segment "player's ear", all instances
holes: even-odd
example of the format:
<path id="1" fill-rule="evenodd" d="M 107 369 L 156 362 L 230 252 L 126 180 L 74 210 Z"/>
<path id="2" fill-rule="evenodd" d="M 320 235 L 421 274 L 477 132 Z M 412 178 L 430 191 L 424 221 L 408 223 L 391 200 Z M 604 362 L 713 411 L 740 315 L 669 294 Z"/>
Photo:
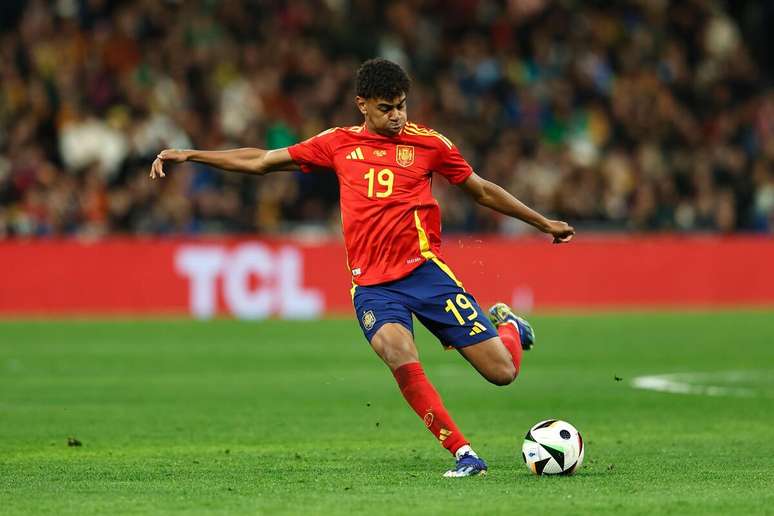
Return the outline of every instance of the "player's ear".
<path id="1" fill-rule="evenodd" d="M 360 96 L 356 96 L 355 101 L 358 108 L 360 112 L 364 115 L 366 115 L 367 111 L 366 104 L 366 100 Z"/>

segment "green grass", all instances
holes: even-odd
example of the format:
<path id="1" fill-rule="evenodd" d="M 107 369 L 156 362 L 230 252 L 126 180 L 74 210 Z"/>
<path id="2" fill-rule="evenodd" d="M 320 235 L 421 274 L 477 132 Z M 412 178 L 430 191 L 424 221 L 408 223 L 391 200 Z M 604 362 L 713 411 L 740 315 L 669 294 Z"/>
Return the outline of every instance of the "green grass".
<path id="1" fill-rule="evenodd" d="M 774 312 L 695 312 L 534 316 L 539 346 L 526 356 L 522 376 L 509 388 L 489 385 L 454 352 L 444 352 L 424 329 L 416 334 L 425 368 L 459 425 L 491 466 L 488 477 L 454 480 L 439 477 L 453 463 L 402 399 L 390 374 L 365 343 L 353 319 L 312 322 L 162 321 L 0 322 L 0 514 L 172 513 L 273 514 L 551 514 L 773 514 L 774 498 Z M 578 427 L 587 441 L 586 464 L 575 477 L 533 477 L 520 460 L 521 439 L 530 425 L 549 416 L 567 419 Z M 750 369 L 762 382 L 753 398 L 692 396 L 634 390 L 629 383 L 637 375 L 676 372 L 706 372 Z M 67 447 L 70 435 L 82 441 L 82 447 Z"/>

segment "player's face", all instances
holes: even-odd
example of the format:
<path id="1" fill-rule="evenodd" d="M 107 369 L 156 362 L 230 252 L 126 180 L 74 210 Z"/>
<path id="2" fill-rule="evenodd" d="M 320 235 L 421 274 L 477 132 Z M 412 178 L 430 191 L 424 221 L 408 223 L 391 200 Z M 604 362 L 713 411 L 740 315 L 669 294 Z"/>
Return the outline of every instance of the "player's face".
<path id="1" fill-rule="evenodd" d="M 393 99 L 383 99 L 379 98 L 367 99 L 358 96 L 356 100 L 358 107 L 365 118 L 368 129 L 382 135 L 389 136 L 397 135 L 401 131 L 407 120 L 406 107 L 406 95 L 403 94 Z"/>

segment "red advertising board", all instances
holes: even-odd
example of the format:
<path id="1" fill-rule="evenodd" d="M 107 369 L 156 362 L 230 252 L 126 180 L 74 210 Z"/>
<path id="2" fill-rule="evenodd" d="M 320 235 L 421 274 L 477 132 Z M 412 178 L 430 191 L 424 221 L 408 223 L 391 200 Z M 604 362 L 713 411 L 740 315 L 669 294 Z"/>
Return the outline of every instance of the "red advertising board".
<path id="1" fill-rule="evenodd" d="M 0 243 L 0 312 L 3 316 L 50 314 L 189 314 L 202 318 L 221 315 L 249 318 L 277 317 L 311 317 L 351 311 L 350 284 L 342 245 L 337 239 L 313 243 L 287 240 L 155 240 L 126 238 L 87 243 L 74 240 L 7 241 Z M 581 237 L 568 245 L 553 245 L 542 239 L 508 239 L 447 236 L 443 256 L 460 279 L 483 305 L 501 299 L 522 308 L 619 308 L 679 306 L 774 306 L 774 239 L 763 237 Z"/>

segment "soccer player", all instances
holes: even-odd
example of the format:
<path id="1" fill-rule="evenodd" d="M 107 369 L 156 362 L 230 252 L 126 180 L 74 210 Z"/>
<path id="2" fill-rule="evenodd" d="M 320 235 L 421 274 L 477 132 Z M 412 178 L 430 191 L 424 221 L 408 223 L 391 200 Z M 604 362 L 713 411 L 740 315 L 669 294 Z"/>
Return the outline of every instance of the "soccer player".
<path id="1" fill-rule="evenodd" d="M 230 171 L 262 175 L 274 171 L 300 169 L 307 174 L 330 169 L 338 176 L 343 231 L 352 283 L 352 298 L 359 324 L 374 351 L 391 370 L 405 399 L 445 449 L 456 457 L 455 467 L 444 474 L 448 477 L 462 477 L 486 474 L 487 467 L 458 428 L 420 364 L 413 336 L 412 314 L 435 335 L 446 348 L 454 348 L 486 379 L 495 385 L 509 385 L 519 373 L 523 350 L 533 346 L 534 332 L 525 320 L 513 314 L 507 305 L 498 302 L 487 316 L 441 257 L 440 207 L 431 192 L 432 173 L 438 174 L 467 193 L 477 203 L 523 221 L 553 236 L 553 243 L 569 242 L 575 230 L 565 222 L 550 220 L 524 205 L 501 187 L 476 175 L 451 141 L 438 132 L 407 120 L 407 100 L 411 82 L 402 67 L 383 58 L 363 62 L 357 73 L 355 102 L 365 121 L 359 126 L 331 128 L 299 144 L 276 150 L 245 148 L 223 151 L 163 150 L 152 164 L 150 178 L 164 177 L 163 164 L 193 161 Z"/>

